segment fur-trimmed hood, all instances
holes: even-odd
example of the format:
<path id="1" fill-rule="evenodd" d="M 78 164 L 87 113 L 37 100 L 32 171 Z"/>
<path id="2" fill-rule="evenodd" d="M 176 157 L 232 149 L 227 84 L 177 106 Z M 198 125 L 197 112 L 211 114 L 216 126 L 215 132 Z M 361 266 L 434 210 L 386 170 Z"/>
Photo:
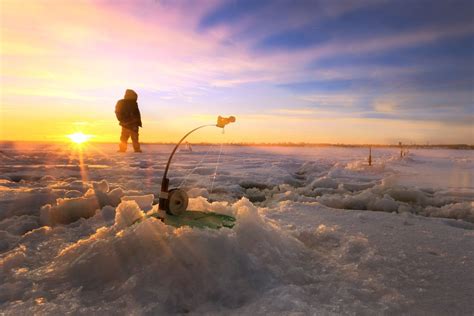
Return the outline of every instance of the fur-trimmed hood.
<path id="1" fill-rule="evenodd" d="M 136 92 L 135 91 L 131 89 L 127 89 L 125 93 L 124 98 L 126 100 L 132 100 L 137 101 L 138 96 Z"/>

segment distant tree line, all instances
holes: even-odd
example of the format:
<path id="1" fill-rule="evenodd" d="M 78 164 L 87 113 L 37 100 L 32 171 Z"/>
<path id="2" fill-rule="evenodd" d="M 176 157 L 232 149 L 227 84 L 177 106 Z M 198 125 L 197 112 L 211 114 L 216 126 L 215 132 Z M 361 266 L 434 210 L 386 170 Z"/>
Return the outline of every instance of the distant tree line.
<path id="1" fill-rule="evenodd" d="M 324 143 L 308 143 L 300 142 L 296 143 L 292 142 L 266 143 L 264 142 L 260 143 L 240 142 L 224 142 L 223 145 L 228 146 L 243 146 L 266 147 L 330 147 L 365 148 L 369 147 L 376 148 L 400 148 L 400 144 L 364 144 Z M 474 145 L 462 144 L 403 144 L 403 148 L 416 149 L 449 149 L 472 150 L 474 149 Z M 12 146 L 16 143 L 33 143 L 31 144 L 39 143 L 62 143 L 59 141 L 0 141 L 0 145 L 4 148 Z M 192 143 L 193 146 L 207 146 L 219 144 L 221 143 L 201 142 Z M 177 142 L 151 142 L 142 144 L 172 145 L 175 145 Z M 93 142 L 96 144 L 112 144 L 109 142 Z"/>
<path id="2" fill-rule="evenodd" d="M 262 147 L 336 147 L 359 148 L 369 147 L 382 148 L 400 148 L 400 144 L 350 144 L 338 143 L 334 144 L 330 143 L 298 143 L 290 142 L 268 143 L 231 142 L 227 142 L 222 145 L 229 146 L 239 146 Z M 449 149 L 472 150 L 474 149 L 474 145 L 462 144 L 413 144 L 407 145 L 403 144 L 403 148 L 418 149 Z M 207 146 L 214 145 L 217 143 L 205 142 L 196 142 L 191 144 L 194 146 Z M 176 143 L 170 142 L 160 142 L 156 143 L 148 143 L 151 144 L 174 145 Z"/>

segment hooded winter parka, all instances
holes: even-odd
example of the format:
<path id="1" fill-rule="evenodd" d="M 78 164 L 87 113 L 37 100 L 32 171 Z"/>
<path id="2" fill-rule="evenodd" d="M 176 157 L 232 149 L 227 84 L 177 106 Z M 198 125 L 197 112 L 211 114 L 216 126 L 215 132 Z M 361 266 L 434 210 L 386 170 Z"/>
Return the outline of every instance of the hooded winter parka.
<path id="1" fill-rule="evenodd" d="M 125 93 L 124 99 L 119 100 L 116 105 L 115 110 L 116 116 L 119 121 L 121 126 L 128 129 L 134 129 L 138 127 L 142 127 L 141 117 L 137 102 L 138 97 L 135 91 L 131 90 L 132 89 L 127 89 Z"/>

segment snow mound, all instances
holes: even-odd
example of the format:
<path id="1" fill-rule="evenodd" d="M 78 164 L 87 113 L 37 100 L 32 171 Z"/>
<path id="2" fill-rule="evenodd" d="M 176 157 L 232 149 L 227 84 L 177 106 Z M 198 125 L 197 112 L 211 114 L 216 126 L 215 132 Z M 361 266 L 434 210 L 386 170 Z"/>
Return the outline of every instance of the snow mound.
<path id="1" fill-rule="evenodd" d="M 133 196 L 124 196 L 120 199 L 123 201 L 135 201 L 138 205 L 139 207 L 145 211 L 151 210 L 154 199 L 154 195 L 152 194 L 147 194 L 149 195 Z"/>
<path id="2" fill-rule="evenodd" d="M 457 194 L 450 195 L 443 192 L 432 192 L 415 188 L 409 188 L 398 185 L 394 185 L 391 181 L 383 181 L 382 184 L 370 187 L 362 191 L 327 194 L 317 197 L 317 201 L 332 208 L 357 210 L 366 210 L 386 212 L 407 213 L 405 212 L 431 217 L 440 217 L 458 219 L 474 222 L 474 206 L 473 202 L 455 202 L 458 198 Z"/>
<path id="3" fill-rule="evenodd" d="M 107 205 L 111 205 L 114 206 L 118 204 L 118 201 L 123 194 L 123 190 L 121 188 L 117 188 L 109 192 L 109 186 L 107 181 L 103 180 L 99 182 L 92 182 L 92 186 L 83 196 L 67 198 L 58 198 L 55 205 L 47 204 L 41 207 L 40 212 L 40 222 L 44 225 L 53 226 L 59 224 L 69 224 L 83 218 L 93 217 L 96 213 L 96 211 Z"/>
<path id="4" fill-rule="evenodd" d="M 68 224 L 76 221 L 81 218 L 88 218 L 93 216 L 96 210 L 100 208 L 99 202 L 95 196 L 88 196 L 90 197 L 68 198 L 61 198 L 56 200 L 56 205 L 52 205 L 48 204 L 42 207 L 40 212 L 40 220 L 43 225 L 53 226 L 59 224 Z"/>
<path id="5" fill-rule="evenodd" d="M 39 227 L 38 219 L 36 216 L 24 215 L 19 216 L 14 216 L 0 221 L 0 231 L 6 231 L 14 235 L 21 236 L 27 232 Z"/>
<path id="6" fill-rule="evenodd" d="M 173 228 L 154 218 L 143 218 L 144 213 L 135 200 L 123 201 L 115 210 L 114 225 L 100 226 L 91 232 L 91 226 L 98 216 L 81 221 L 74 225 L 37 229 L 27 234 L 24 245 L 16 247 L 0 259 L 1 275 L 0 298 L 6 303 L 3 307 L 5 312 L 59 313 L 79 302 L 83 313 L 113 312 L 119 305 L 131 313 L 167 314 L 188 313 L 248 314 L 252 312 L 283 314 L 296 311 L 306 314 L 316 311 L 324 313 L 335 312 L 332 306 L 338 305 L 343 311 L 354 305 L 362 312 L 369 310 L 383 310 L 398 301 L 398 295 L 382 304 L 365 301 L 367 295 L 381 297 L 388 292 L 376 279 L 363 286 L 349 276 L 357 265 L 373 262 L 374 256 L 366 238 L 362 236 L 345 237 L 337 228 L 321 225 L 316 230 L 290 234 L 262 215 L 262 211 L 244 198 L 233 204 L 225 202 L 209 202 L 201 197 L 191 199 L 190 205 L 201 210 L 216 211 L 236 215 L 237 221 L 233 229 L 223 228 L 219 230 L 199 229 L 187 227 Z M 349 294 L 333 295 L 338 289 L 361 295 L 356 298 Z M 107 206 L 100 211 L 108 213 L 113 207 Z M 377 294 L 371 287 L 375 287 L 382 294 Z M 46 242 L 46 248 L 36 248 Z M 338 261 L 343 263 L 338 273 Z M 55 247 L 47 247 L 48 244 L 59 244 Z M 106 299 L 96 293 L 105 293 Z M 67 241 L 60 238 L 67 235 Z M 275 300 L 278 304 L 268 304 Z"/>
<path id="7" fill-rule="evenodd" d="M 59 311 L 59 306 L 64 306 L 65 302 L 82 301 L 85 306 L 91 306 L 89 312 L 103 310 L 135 298 L 140 298 L 145 306 L 143 310 L 152 314 L 221 311 L 236 309 L 254 301 L 274 285 L 300 283 L 312 278 L 305 270 L 294 267 L 295 260 L 303 260 L 308 255 L 300 242 L 265 220 L 254 205 L 245 198 L 232 205 L 206 204 L 212 210 L 224 208 L 236 215 L 237 223 L 233 230 L 225 228 L 219 230 L 197 229 L 186 227 L 175 229 L 154 218 L 150 218 L 137 222 L 144 214 L 135 201 L 124 201 L 116 208 L 115 225 L 100 228 L 94 233 L 67 246 L 37 269 L 44 272 L 38 287 L 23 287 L 24 307 L 29 306 L 30 311 L 40 311 L 41 307 L 33 302 L 39 295 L 49 302 L 49 312 Z M 5 269 L 21 268 L 26 253 L 19 249 L 4 261 Z M 107 303 L 96 296 L 97 291 L 107 291 Z M 15 300 L 19 294 L 15 293 L 7 300 Z M 47 288 L 55 288 L 54 292 L 45 293 Z M 83 288 L 80 292 L 72 291 L 73 288 Z M 205 203 L 200 199 L 193 203 Z"/>
<path id="8" fill-rule="evenodd" d="M 116 208 L 115 219 L 115 227 L 122 229 L 130 226 L 136 222 L 144 217 L 144 214 L 135 200 L 128 200 L 123 202 Z"/>
<path id="9" fill-rule="evenodd" d="M 311 183 L 312 188 L 327 188 L 334 189 L 338 188 L 338 183 L 333 179 L 329 177 L 322 177 L 315 180 Z"/>
<path id="10" fill-rule="evenodd" d="M 421 214 L 426 216 L 435 217 L 449 218 L 456 219 L 461 219 L 469 222 L 474 223 L 474 202 L 463 202 L 461 203 L 454 203 L 446 205 L 440 207 L 430 206 L 420 211 Z"/>

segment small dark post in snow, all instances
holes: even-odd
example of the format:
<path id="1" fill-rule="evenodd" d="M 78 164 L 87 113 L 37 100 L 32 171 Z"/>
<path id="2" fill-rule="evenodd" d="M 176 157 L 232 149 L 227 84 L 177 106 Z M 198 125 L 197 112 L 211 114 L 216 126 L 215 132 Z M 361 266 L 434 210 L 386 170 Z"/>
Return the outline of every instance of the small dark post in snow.
<path id="1" fill-rule="evenodd" d="M 370 167 L 372 164 L 371 148 L 371 146 L 369 146 L 369 147 L 369 156 L 368 161 Z"/>
<path id="2" fill-rule="evenodd" d="M 403 151 L 402 142 L 399 142 L 400 152 L 400 158 L 403 158 Z"/>

